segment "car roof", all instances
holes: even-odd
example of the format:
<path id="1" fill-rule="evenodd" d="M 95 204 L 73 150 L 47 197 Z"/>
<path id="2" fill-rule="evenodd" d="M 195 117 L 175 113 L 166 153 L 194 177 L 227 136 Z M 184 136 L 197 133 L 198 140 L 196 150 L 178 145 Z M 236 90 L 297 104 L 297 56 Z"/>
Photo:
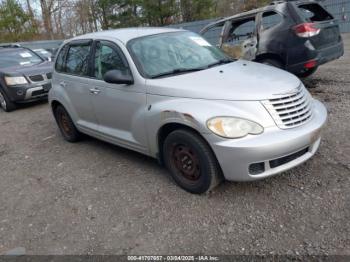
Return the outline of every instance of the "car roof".
<path id="1" fill-rule="evenodd" d="M 108 38 L 113 38 L 118 40 L 124 43 L 125 44 L 129 41 L 133 39 L 150 35 L 154 35 L 158 34 L 176 32 L 186 31 L 187 30 L 169 28 L 151 27 L 137 27 L 135 28 L 126 28 L 122 29 L 110 30 L 103 31 L 91 33 L 79 36 L 69 40 L 66 42 L 69 42 L 73 40 L 94 39 L 98 39 L 107 37 Z"/>
<path id="2" fill-rule="evenodd" d="M 27 49 L 20 47 L 0 47 L 0 52 L 4 52 L 15 51 L 20 51 L 27 50 Z"/>

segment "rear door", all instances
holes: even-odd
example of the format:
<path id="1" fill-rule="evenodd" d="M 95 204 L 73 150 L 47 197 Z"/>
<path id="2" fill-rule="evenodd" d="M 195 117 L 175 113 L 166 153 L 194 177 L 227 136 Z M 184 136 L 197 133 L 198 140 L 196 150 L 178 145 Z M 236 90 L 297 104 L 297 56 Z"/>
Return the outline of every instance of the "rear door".
<path id="1" fill-rule="evenodd" d="M 221 47 L 223 51 L 233 58 L 238 59 L 254 60 L 256 56 L 258 43 L 257 38 L 257 28 L 256 23 L 257 17 L 255 14 L 254 16 L 232 20 L 227 21 L 224 27 L 222 40 Z"/>
<path id="2" fill-rule="evenodd" d="M 76 40 L 69 43 L 66 48 L 68 48 L 67 52 L 64 58 L 64 62 L 62 68 L 55 68 L 60 73 L 55 76 L 55 83 L 64 90 L 65 99 L 70 100 L 66 103 L 71 107 L 69 110 L 78 126 L 86 132 L 97 129 L 98 125 L 96 117 L 93 109 L 90 92 L 91 87 L 89 81 L 89 64 L 91 57 L 92 40 Z M 58 57 L 56 65 L 60 59 L 60 57 Z"/>
<path id="3" fill-rule="evenodd" d="M 316 28 L 320 28 L 320 33 L 315 36 L 310 38 L 310 40 L 316 49 L 320 49 L 328 47 L 340 42 L 341 38 L 338 22 L 334 19 L 332 15 L 325 10 L 322 6 L 316 3 L 305 3 L 297 5 L 297 11 L 302 18 L 303 22 L 310 23 L 314 23 Z"/>

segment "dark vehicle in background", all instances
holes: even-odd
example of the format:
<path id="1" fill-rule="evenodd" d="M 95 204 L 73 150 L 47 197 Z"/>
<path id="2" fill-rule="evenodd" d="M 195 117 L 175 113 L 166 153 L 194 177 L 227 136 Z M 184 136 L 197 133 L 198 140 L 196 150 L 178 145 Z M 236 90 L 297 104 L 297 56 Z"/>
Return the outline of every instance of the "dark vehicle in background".
<path id="1" fill-rule="evenodd" d="M 307 77 L 316 71 L 318 66 L 341 57 L 344 53 L 344 49 L 338 23 L 322 6 L 315 1 L 309 0 L 304 0 L 300 1 L 276 1 L 265 7 L 219 20 L 210 24 L 201 30 L 201 34 L 205 37 L 207 31 L 223 26 L 219 46 L 228 54 L 232 57 L 246 59 L 268 64 L 284 69 L 301 77 Z"/>
<path id="2" fill-rule="evenodd" d="M 0 107 L 7 112 L 14 110 L 18 103 L 25 103 L 43 99 L 47 99 L 48 92 L 51 87 L 51 81 L 53 68 L 53 64 L 40 56 L 28 48 L 10 45 L 8 46 L 0 46 Z"/>

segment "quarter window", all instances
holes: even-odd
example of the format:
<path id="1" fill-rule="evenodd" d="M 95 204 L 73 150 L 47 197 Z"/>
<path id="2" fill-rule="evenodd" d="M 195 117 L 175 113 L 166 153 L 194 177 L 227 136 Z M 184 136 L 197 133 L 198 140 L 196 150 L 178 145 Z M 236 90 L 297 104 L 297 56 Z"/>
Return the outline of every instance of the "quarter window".
<path id="1" fill-rule="evenodd" d="M 266 30 L 271 28 L 279 24 L 283 19 L 281 15 L 275 12 L 271 11 L 272 12 L 265 12 L 262 17 L 262 30 Z"/>
<path id="2" fill-rule="evenodd" d="M 90 50 L 91 46 L 89 45 L 71 45 L 68 51 L 66 63 L 66 72 L 70 74 L 81 76 L 87 76 L 88 74 L 88 66 Z"/>
<path id="3" fill-rule="evenodd" d="M 99 42 L 97 45 L 95 56 L 94 75 L 95 78 L 102 80 L 104 76 L 105 73 L 111 70 L 119 70 L 124 72 L 128 72 L 128 67 L 124 61 L 117 47 L 112 47 L 111 44 L 104 42 Z"/>

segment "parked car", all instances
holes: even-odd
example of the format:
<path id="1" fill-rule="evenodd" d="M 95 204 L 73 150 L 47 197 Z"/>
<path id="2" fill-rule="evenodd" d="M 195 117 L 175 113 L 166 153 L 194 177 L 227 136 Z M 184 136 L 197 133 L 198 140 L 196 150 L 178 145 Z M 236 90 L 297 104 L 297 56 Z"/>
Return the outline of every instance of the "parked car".
<path id="1" fill-rule="evenodd" d="M 34 49 L 32 50 L 41 56 L 46 60 L 48 61 L 52 61 L 54 57 L 54 55 L 49 51 L 42 48 L 38 48 L 40 49 Z"/>
<path id="2" fill-rule="evenodd" d="M 0 104 L 2 109 L 8 112 L 14 110 L 18 103 L 25 103 L 43 99 L 47 99 L 48 92 L 51 87 L 51 82 L 53 67 L 53 63 L 49 62 L 45 60 L 30 49 L 14 45 L 9 45 L 7 46 L 0 46 Z"/>
<path id="3" fill-rule="evenodd" d="M 168 168 L 175 181 L 184 189 L 193 193 L 203 193 L 217 185 L 223 178 L 233 181 L 251 181 L 268 177 L 289 169 L 302 163 L 314 155 L 320 145 L 321 131 L 327 117 L 326 109 L 320 102 L 312 98 L 299 79 L 285 71 L 256 63 L 230 59 L 220 50 L 195 33 L 183 30 L 159 28 L 137 28 L 94 33 L 74 38 L 63 45 L 57 55 L 53 77 L 53 86 L 49 93 L 49 101 L 55 118 L 64 138 L 70 142 L 78 141 L 82 133 L 156 158 Z"/>
<path id="4" fill-rule="evenodd" d="M 219 46 L 228 54 L 234 58 L 241 58 L 275 66 L 284 69 L 301 77 L 306 77 L 312 74 L 317 70 L 318 66 L 341 57 L 344 53 L 343 43 L 340 33 L 338 22 L 321 5 L 314 1 L 310 0 L 302 0 L 300 1 L 276 1 L 270 5 L 265 7 L 222 19 L 209 25 L 202 29 L 201 34 L 204 35 L 209 31 L 219 27 L 223 27 Z"/>

